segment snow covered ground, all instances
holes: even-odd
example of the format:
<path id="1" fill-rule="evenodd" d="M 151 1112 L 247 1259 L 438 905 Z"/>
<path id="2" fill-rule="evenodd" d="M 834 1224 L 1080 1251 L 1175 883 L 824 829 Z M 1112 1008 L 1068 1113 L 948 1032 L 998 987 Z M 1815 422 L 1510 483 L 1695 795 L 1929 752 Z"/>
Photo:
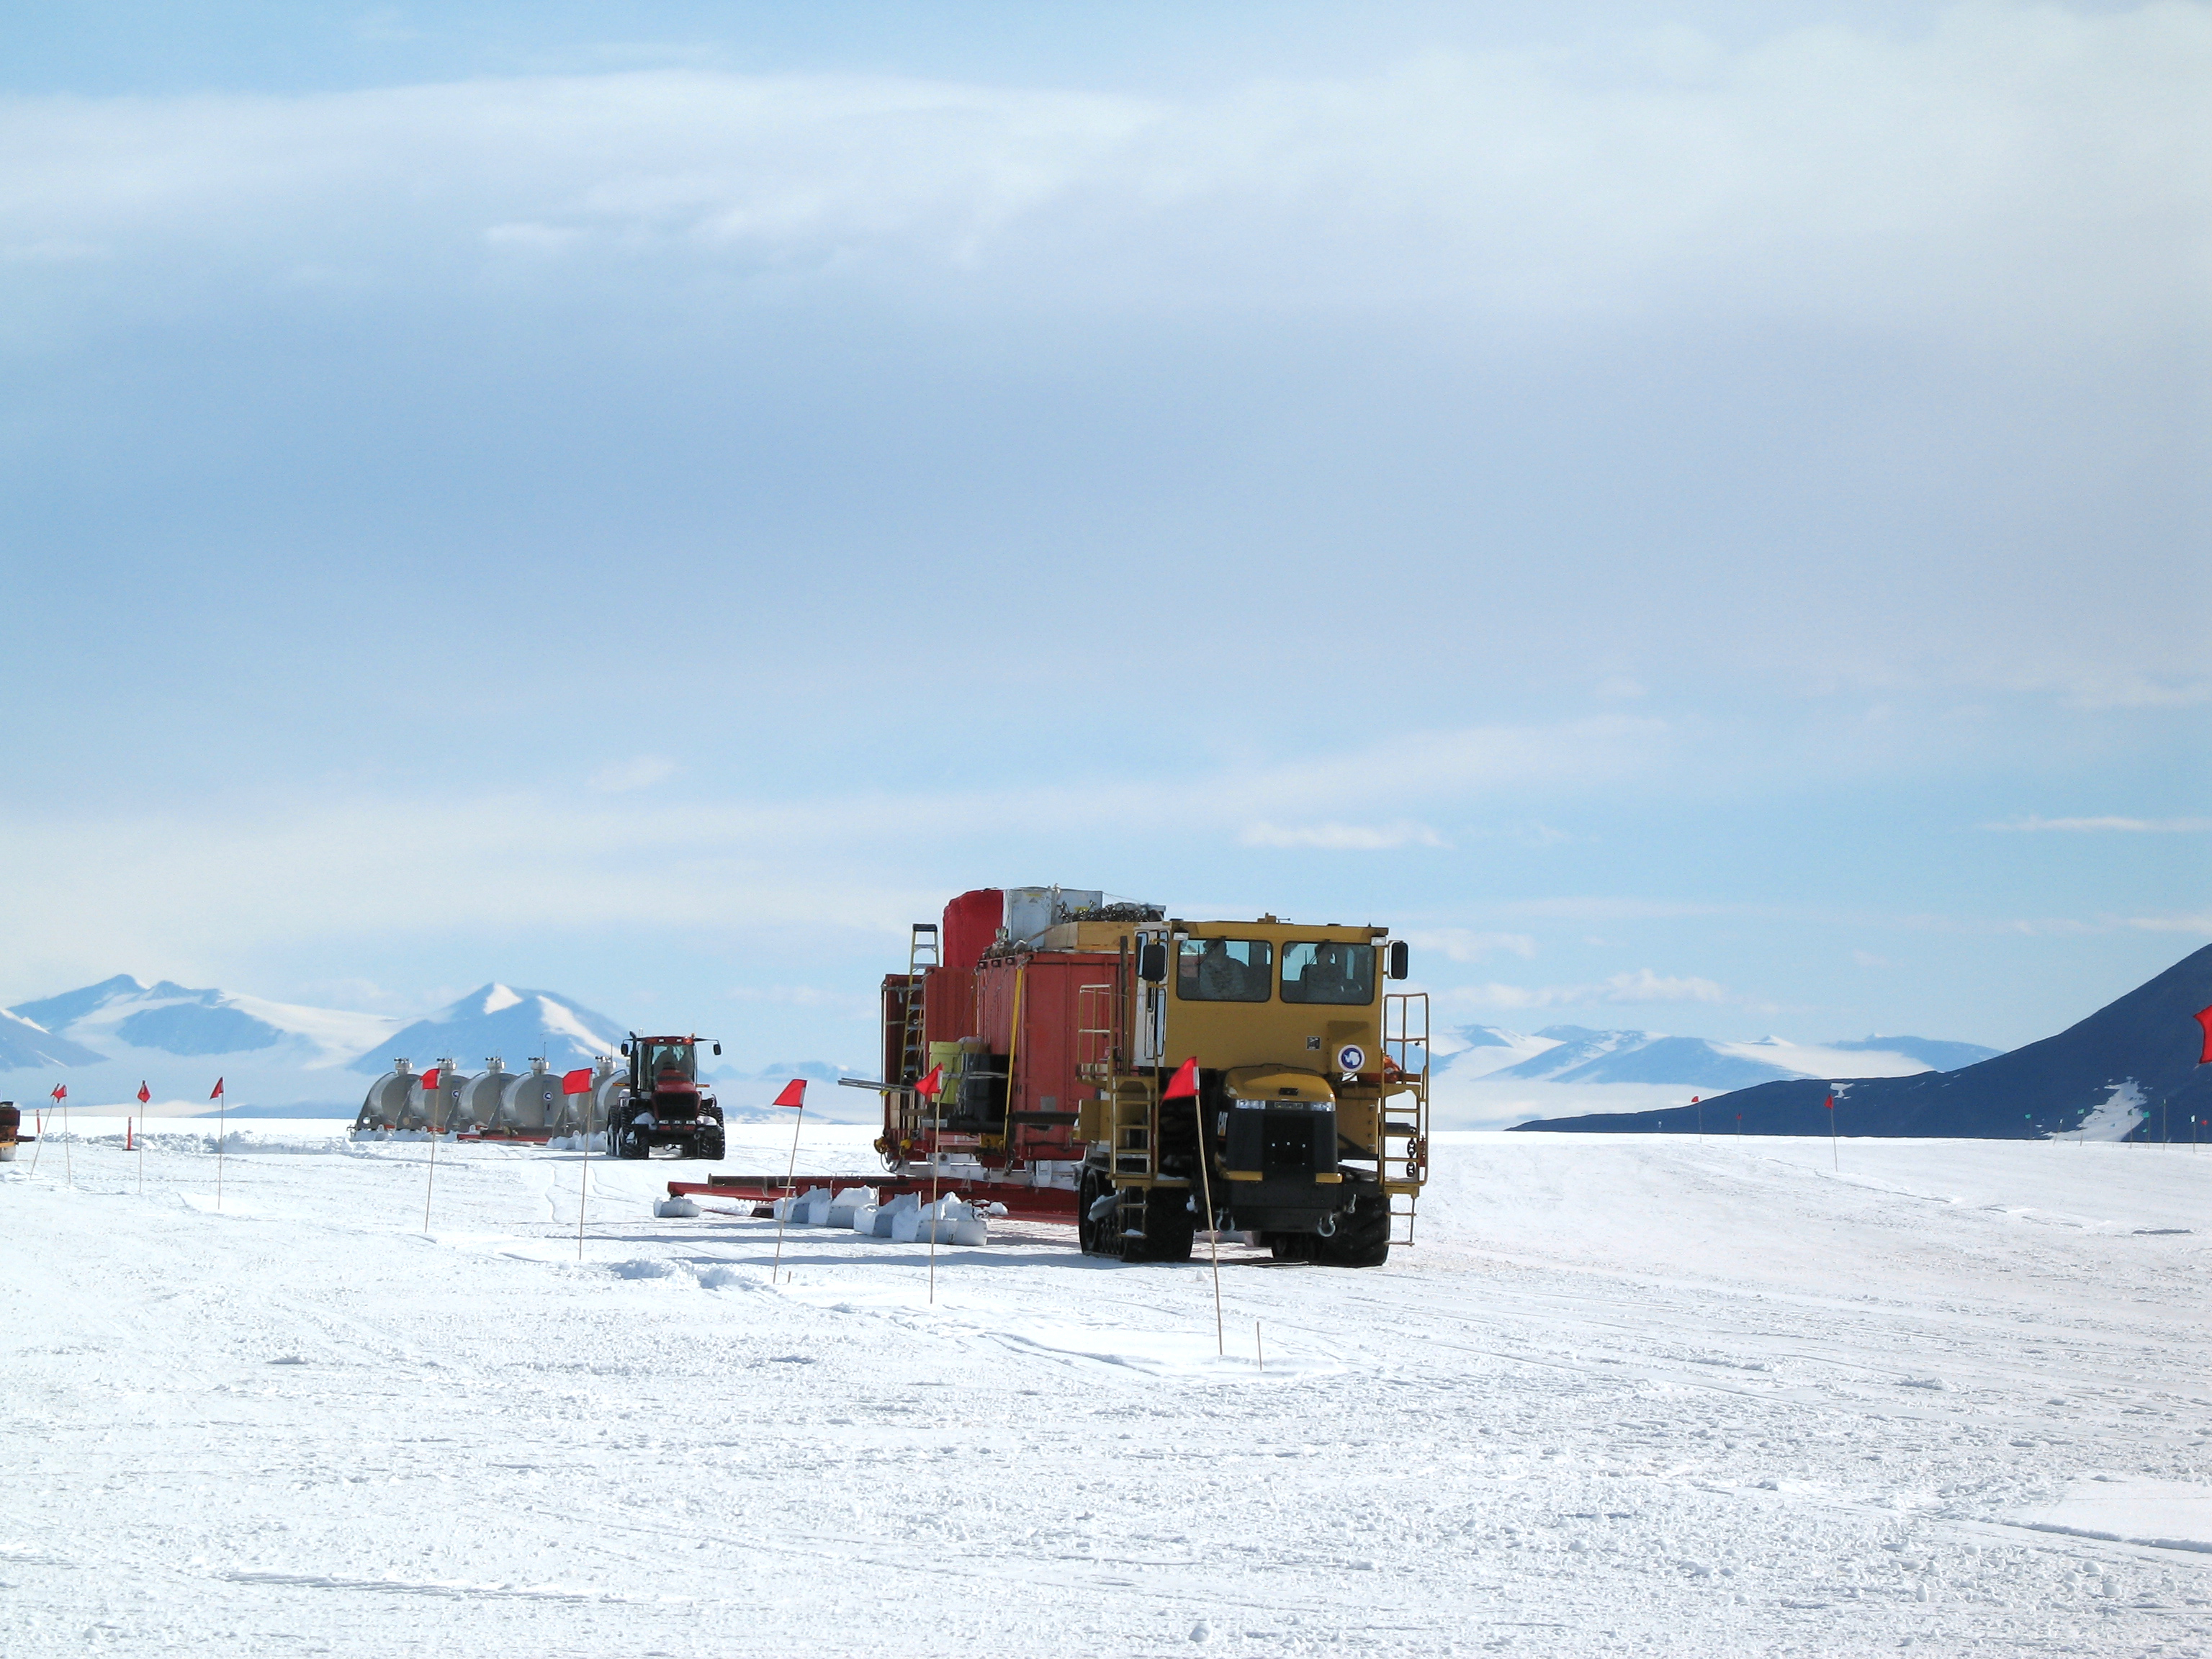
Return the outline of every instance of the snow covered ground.
<path id="1" fill-rule="evenodd" d="M 81 1140 L 0 1168 L 0 1370 L 12 1431 L 0 1445 L 0 1650 L 12 1656 L 113 1653 L 435 1655 L 1607 1653 L 2212 1653 L 2212 1340 L 2203 1281 L 2212 1235 L 2212 1152 L 2093 1144 L 1843 1141 L 1839 1175 L 1825 1141 L 1470 1133 L 1442 1137 L 1418 1246 L 1367 1273 L 1273 1264 L 1237 1249 L 1221 1273 L 1229 1353 L 1218 1358 L 1207 1268 L 1102 1265 L 1078 1255 L 1069 1231 L 1000 1224 L 989 1246 L 939 1253 L 933 1306 L 924 1249 L 794 1229 L 771 1285 L 774 1225 L 722 1213 L 655 1221 L 648 1200 L 690 1165 L 592 1163 L 592 1203 L 578 1262 L 579 1158 L 534 1150 L 441 1146 L 424 1237 L 425 1143 L 349 1146 L 327 1123 L 258 1122 L 232 1136 L 217 1212 L 212 1125 L 158 1125 L 143 1177 L 105 1125 L 77 1118 Z M 808 1137 L 802 1169 L 866 1168 L 866 1132 L 830 1127 Z M 731 1169 L 782 1169 L 780 1127 L 733 1127 Z"/>

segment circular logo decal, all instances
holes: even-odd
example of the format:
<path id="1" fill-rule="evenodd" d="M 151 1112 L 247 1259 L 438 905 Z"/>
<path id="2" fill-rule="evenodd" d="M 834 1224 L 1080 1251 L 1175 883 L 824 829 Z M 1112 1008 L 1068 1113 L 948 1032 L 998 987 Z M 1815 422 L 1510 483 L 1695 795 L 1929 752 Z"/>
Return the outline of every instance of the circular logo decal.
<path id="1" fill-rule="evenodd" d="M 1347 1043 L 1339 1049 L 1336 1057 L 1340 1071 L 1347 1073 L 1358 1073 L 1365 1064 L 1366 1057 L 1364 1048 L 1355 1043 Z"/>

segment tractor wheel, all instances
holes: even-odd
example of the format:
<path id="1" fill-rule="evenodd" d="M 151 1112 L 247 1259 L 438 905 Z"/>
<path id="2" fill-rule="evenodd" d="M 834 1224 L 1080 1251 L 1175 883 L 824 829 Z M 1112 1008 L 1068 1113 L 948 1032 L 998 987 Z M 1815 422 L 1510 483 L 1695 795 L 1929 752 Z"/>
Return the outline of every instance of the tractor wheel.
<path id="1" fill-rule="evenodd" d="M 1387 1196 L 1379 1190 L 1359 1192 L 1352 1208 L 1339 1215 L 1334 1234 L 1313 1240 L 1314 1259 L 1323 1265 L 1352 1267 L 1378 1267 L 1387 1262 L 1389 1244 L 1390 1220 Z"/>
<path id="2" fill-rule="evenodd" d="M 1093 1221 L 1091 1213 L 1091 1206 L 1110 1188 L 1102 1172 L 1086 1166 L 1080 1174 L 1077 1196 L 1079 1245 L 1083 1255 L 1120 1255 L 1119 1249 L 1106 1249 L 1107 1224 Z M 1114 1234 L 1118 1241 L 1118 1221 L 1113 1224 Z"/>
<path id="3" fill-rule="evenodd" d="M 644 1134 L 633 1128 L 625 1138 L 623 1145 L 622 1156 L 629 1159 L 650 1159 L 652 1141 Z"/>
<path id="4" fill-rule="evenodd" d="M 695 1156 L 702 1160 L 719 1163 L 726 1157 L 726 1135 L 724 1128 L 719 1124 L 702 1130 L 695 1142 Z"/>
<path id="5" fill-rule="evenodd" d="M 1191 1259 L 1198 1219 L 1189 1206 L 1188 1196 L 1180 1189 L 1154 1188 L 1147 1194 L 1145 1210 L 1145 1239 L 1128 1242 L 1130 1259 L 1162 1262 L 1183 1262 Z"/>

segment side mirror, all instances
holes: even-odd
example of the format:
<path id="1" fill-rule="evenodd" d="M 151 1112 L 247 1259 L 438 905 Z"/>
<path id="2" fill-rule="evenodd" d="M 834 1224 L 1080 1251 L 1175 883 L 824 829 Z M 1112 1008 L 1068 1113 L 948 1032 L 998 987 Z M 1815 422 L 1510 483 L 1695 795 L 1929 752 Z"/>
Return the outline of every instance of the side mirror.
<path id="1" fill-rule="evenodd" d="M 628 1041 L 621 1043 L 620 1051 L 623 1057 L 629 1059 L 631 1055 L 631 1045 Z"/>
<path id="2" fill-rule="evenodd" d="M 1164 942 L 1154 941 L 1145 943 L 1139 951 L 1138 969 L 1139 978 L 1147 983 L 1157 984 L 1163 982 L 1167 975 L 1167 947 Z"/>
<path id="3" fill-rule="evenodd" d="M 717 1056 L 720 1055 L 723 1048 L 718 1041 L 712 1045 L 713 1054 Z"/>
<path id="4" fill-rule="evenodd" d="M 1408 977 L 1410 952 L 1407 942 L 1403 940 L 1392 941 L 1389 948 L 1388 977 L 1395 981 L 1403 981 Z"/>

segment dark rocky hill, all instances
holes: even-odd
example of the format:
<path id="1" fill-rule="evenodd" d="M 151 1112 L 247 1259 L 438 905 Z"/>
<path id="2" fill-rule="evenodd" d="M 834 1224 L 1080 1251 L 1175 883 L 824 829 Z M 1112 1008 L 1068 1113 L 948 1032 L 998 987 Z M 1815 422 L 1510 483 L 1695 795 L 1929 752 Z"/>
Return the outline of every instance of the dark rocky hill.
<path id="1" fill-rule="evenodd" d="M 1958 1070 L 1850 1081 L 1794 1080 L 1769 1082 L 1707 1099 L 1702 1105 L 1705 1132 L 1745 1133 L 1789 1135 L 1830 1133 L 1826 1097 L 1836 1095 L 1836 1132 L 1844 1135 L 2034 1139 L 2085 1131 L 2098 1138 L 2188 1140 L 2191 1115 L 2212 1121 L 2212 1066 L 2197 1065 L 2204 1037 L 2193 1016 L 2212 1002 L 2212 946 L 2207 946 L 2062 1033 Z M 1528 1130 L 1690 1133 L 1697 1116 L 1686 1105 L 1665 1110 L 1545 1119 L 1516 1127 Z"/>

